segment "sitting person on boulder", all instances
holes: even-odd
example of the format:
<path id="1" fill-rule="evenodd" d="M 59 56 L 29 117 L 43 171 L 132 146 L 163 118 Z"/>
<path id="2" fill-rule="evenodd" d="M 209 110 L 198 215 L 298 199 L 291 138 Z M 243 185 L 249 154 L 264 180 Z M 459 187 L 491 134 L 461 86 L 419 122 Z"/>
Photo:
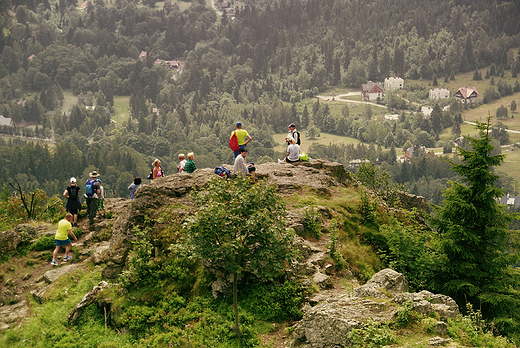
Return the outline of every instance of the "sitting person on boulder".
<path id="1" fill-rule="evenodd" d="M 244 178 L 245 178 L 247 174 L 251 174 L 254 176 L 256 169 L 253 163 L 247 163 L 245 158 L 247 154 L 247 149 L 243 148 L 239 150 L 240 154 L 235 158 L 234 167 L 234 171 L 237 176 L 240 172 Z"/>
<path id="2" fill-rule="evenodd" d="M 287 138 L 287 140 L 290 144 L 287 149 L 287 157 L 283 160 L 280 162 L 285 162 L 289 163 L 296 162 L 300 161 L 299 154 L 300 156 L 300 146 L 296 144 L 295 139 L 291 137 Z"/>

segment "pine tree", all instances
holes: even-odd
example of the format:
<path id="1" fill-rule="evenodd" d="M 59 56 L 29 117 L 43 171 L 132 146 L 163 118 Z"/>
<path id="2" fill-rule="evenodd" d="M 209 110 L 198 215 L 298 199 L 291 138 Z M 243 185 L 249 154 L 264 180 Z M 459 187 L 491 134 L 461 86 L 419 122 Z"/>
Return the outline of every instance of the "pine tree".
<path id="1" fill-rule="evenodd" d="M 492 155 L 493 147 L 490 134 L 492 129 L 489 116 L 486 123 L 477 122 L 476 128 L 480 131 L 480 138 L 468 138 L 469 147 L 457 149 L 462 159 L 461 163 L 451 162 L 453 170 L 460 175 L 462 182 L 450 181 L 450 186 L 444 193 L 445 200 L 443 206 L 433 206 L 436 214 L 430 221 L 438 233 L 439 250 L 445 261 L 441 266 L 438 282 L 440 291 L 453 297 L 464 311 L 466 303 L 471 303 L 474 308 L 481 308 L 484 318 L 491 320 L 503 333 L 510 334 L 520 331 L 520 304 L 519 295 L 520 275 L 511 268 L 520 259 L 515 249 L 519 235 L 508 230 L 508 224 L 512 218 L 496 200 L 503 196 L 503 190 L 496 188 L 495 183 L 498 178 L 492 171 L 492 167 L 499 166 L 504 159 L 504 155 Z"/>

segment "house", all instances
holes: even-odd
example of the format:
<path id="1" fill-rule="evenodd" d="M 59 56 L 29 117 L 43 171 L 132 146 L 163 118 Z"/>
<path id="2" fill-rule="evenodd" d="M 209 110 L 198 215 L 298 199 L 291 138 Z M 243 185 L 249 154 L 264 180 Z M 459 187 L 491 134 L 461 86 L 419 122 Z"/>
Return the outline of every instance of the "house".
<path id="1" fill-rule="evenodd" d="M 475 87 L 461 87 L 454 95 L 455 98 L 459 100 L 464 104 L 469 103 L 475 103 L 479 94 Z"/>
<path id="2" fill-rule="evenodd" d="M 92 6 L 96 6 L 93 3 L 87 0 L 85 0 L 80 7 L 80 10 L 84 11 L 89 9 Z"/>
<path id="3" fill-rule="evenodd" d="M 405 157 L 408 161 L 409 160 L 415 155 L 424 155 L 429 156 L 432 154 L 431 153 L 425 146 L 421 145 L 422 146 L 417 146 L 411 147 L 405 150 Z"/>
<path id="4" fill-rule="evenodd" d="M 383 86 L 379 83 L 375 83 L 371 81 L 367 81 L 369 82 L 365 84 L 362 84 L 361 89 L 361 98 L 362 100 L 375 102 L 379 97 L 380 99 L 384 97 L 384 91 Z"/>
<path id="5" fill-rule="evenodd" d="M 154 63 L 154 64 L 158 64 L 165 63 L 167 67 L 171 70 L 175 69 L 180 73 L 181 73 L 184 67 L 184 63 L 180 61 L 176 60 L 162 60 L 158 58 Z"/>
<path id="6" fill-rule="evenodd" d="M 400 115 L 398 114 L 387 114 L 389 115 L 384 115 L 384 119 L 387 120 L 391 120 L 393 121 L 398 120 Z"/>
<path id="7" fill-rule="evenodd" d="M 87 105 L 85 106 L 87 111 L 88 110 L 94 111 L 96 107 L 95 105 L 90 105 L 92 106 Z"/>
<path id="8" fill-rule="evenodd" d="M 142 62 L 145 58 L 146 60 L 147 54 L 147 52 L 146 51 L 142 51 L 139 56 L 139 58 Z"/>
<path id="9" fill-rule="evenodd" d="M 227 17 L 234 17 L 236 14 L 236 9 L 232 7 L 228 7 L 230 8 L 225 8 L 222 10 L 226 13 Z"/>
<path id="10" fill-rule="evenodd" d="M 29 61 L 32 61 L 36 56 L 37 55 L 33 54 L 31 55 L 27 58 Z"/>
<path id="11" fill-rule="evenodd" d="M 14 126 L 14 124 L 11 118 L 7 118 L 2 115 L 0 115 L 0 127 L 7 126 L 5 127 L 10 127 Z"/>
<path id="12" fill-rule="evenodd" d="M 404 79 L 397 77 L 389 77 L 384 79 L 384 90 L 397 89 L 403 89 L 404 83 Z"/>
<path id="13" fill-rule="evenodd" d="M 442 88 L 436 88 L 434 89 L 430 89 L 429 94 L 429 99 L 439 100 L 440 99 L 446 99 L 450 97 L 450 92 L 448 89 Z"/>
<path id="14" fill-rule="evenodd" d="M 350 161 L 349 162 L 349 166 L 353 168 L 357 168 L 358 167 L 363 163 L 368 163 L 371 161 L 368 159 L 363 159 L 365 160 L 359 159 L 355 159 Z"/>
<path id="15" fill-rule="evenodd" d="M 424 116 L 430 116 L 433 110 L 433 108 L 429 106 L 422 106 L 421 109 L 421 114 L 422 112 Z"/>
<path id="16" fill-rule="evenodd" d="M 520 207 L 520 196 L 510 196 L 508 193 L 507 195 L 499 199 L 499 203 L 508 206 L 508 208 L 516 208 Z"/>
<path id="17" fill-rule="evenodd" d="M 222 9 L 220 10 L 223 10 L 227 8 L 229 8 L 229 3 L 227 2 L 221 2 L 220 8 Z"/>

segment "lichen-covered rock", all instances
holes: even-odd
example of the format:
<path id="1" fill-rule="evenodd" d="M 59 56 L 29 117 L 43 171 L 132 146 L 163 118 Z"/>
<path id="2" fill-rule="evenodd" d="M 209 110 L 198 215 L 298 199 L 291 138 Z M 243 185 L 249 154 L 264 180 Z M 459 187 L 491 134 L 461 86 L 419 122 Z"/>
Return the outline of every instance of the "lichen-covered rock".
<path id="1" fill-rule="evenodd" d="M 407 281 L 403 275 L 391 269 L 387 268 L 377 273 L 364 285 L 356 289 L 355 290 L 356 295 L 360 297 L 372 297 L 381 298 L 388 297 L 387 294 L 388 293 L 394 296 L 408 291 L 408 285 Z"/>
<path id="2" fill-rule="evenodd" d="M 460 312 L 457 304 L 451 297 L 440 294 L 434 294 L 426 290 L 416 293 L 403 293 L 395 296 L 392 301 L 399 304 L 403 304 L 408 301 L 412 301 L 415 310 L 423 314 L 434 312 L 438 313 L 441 318 L 447 319 L 456 317 Z"/>
<path id="3" fill-rule="evenodd" d="M 0 253 L 3 255 L 9 254 L 13 252 L 21 241 L 21 237 L 19 233 L 18 233 L 13 230 L 9 230 L 11 231 L 7 231 L 0 233 Z"/>
<path id="4" fill-rule="evenodd" d="M 296 342 L 307 343 L 316 348 L 335 347 L 347 347 L 352 345 L 349 335 L 352 330 L 362 328 L 364 324 L 369 320 L 377 322 L 390 322 L 395 315 L 396 307 L 386 305 L 386 304 L 354 297 L 347 294 L 334 299 L 330 298 L 325 302 L 319 304 L 309 309 L 304 315 L 301 321 L 295 325 L 294 338 Z"/>

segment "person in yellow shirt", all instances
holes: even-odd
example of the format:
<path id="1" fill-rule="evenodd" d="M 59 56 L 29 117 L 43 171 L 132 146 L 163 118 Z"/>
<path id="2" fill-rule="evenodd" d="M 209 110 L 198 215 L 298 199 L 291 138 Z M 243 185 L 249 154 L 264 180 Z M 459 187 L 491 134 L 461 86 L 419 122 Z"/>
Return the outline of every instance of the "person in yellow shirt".
<path id="1" fill-rule="evenodd" d="M 234 158 L 235 158 L 240 154 L 240 150 L 246 147 L 247 145 L 252 139 L 248 132 L 244 130 L 242 130 L 242 123 L 237 121 L 236 126 L 236 130 L 231 133 L 230 140 L 233 135 L 236 131 L 237 141 L 239 146 L 239 150 L 235 151 L 234 152 Z"/>
<path id="2" fill-rule="evenodd" d="M 77 243 L 77 239 L 72 230 L 72 226 L 71 222 L 73 218 L 72 214 L 66 213 L 65 219 L 61 220 L 58 224 L 58 228 L 55 237 L 55 244 L 56 246 L 53 252 L 53 258 L 50 264 L 54 266 L 58 265 L 57 260 L 56 262 L 57 255 L 61 246 L 66 246 L 65 255 L 63 258 L 63 262 L 66 262 L 72 259 L 72 257 L 68 255 L 72 245 L 71 241 L 68 237 L 68 234 L 72 235 Z"/>

